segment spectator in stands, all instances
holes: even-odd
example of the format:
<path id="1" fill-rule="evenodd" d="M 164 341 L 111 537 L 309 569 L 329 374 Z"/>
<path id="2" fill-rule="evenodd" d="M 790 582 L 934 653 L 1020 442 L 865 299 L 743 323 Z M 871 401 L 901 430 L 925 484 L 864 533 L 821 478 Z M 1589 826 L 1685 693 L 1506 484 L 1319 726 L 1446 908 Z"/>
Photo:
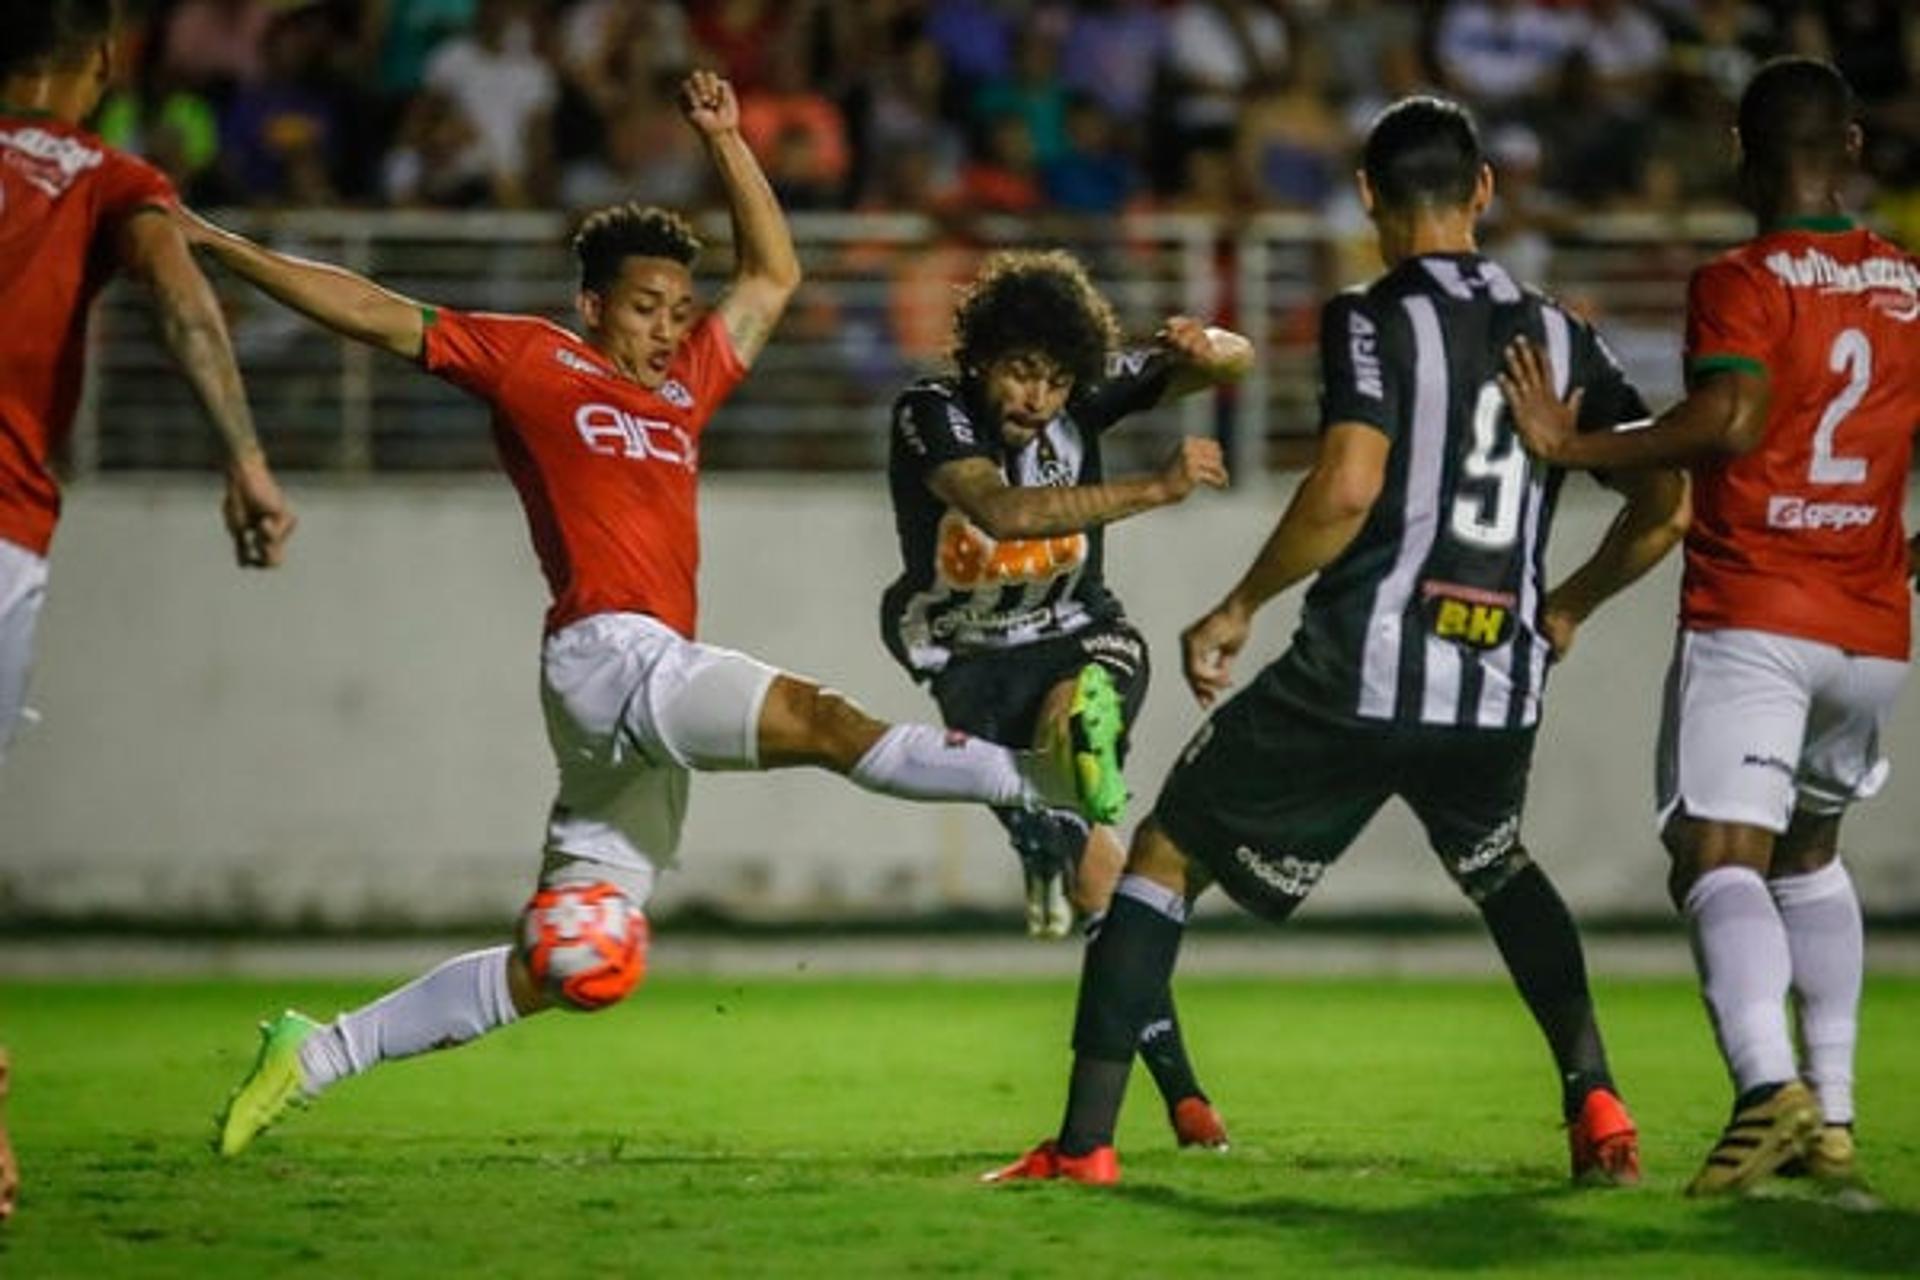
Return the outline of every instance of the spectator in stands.
<path id="1" fill-rule="evenodd" d="M 1770 17 L 1763 9 L 1745 0 L 1695 0 L 1691 20 L 1675 43 L 1674 60 L 1679 67 L 1706 75 L 1729 103 L 1736 102 L 1762 60 L 1773 51 L 1775 31 Z"/>
<path id="2" fill-rule="evenodd" d="M 941 113 L 947 72 L 938 48 L 928 35 L 913 32 L 900 41 L 875 74 L 866 116 L 863 149 L 871 159 L 868 187 L 862 194 L 862 204 L 909 209 L 924 207 L 896 199 L 899 187 L 893 172 L 896 157 L 910 153 L 921 158 L 918 185 L 949 195 L 957 185 L 967 149 L 962 132 Z"/>
<path id="3" fill-rule="evenodd" d="M 1049 203 L 1064 212 L 1089 215 L 1108 215 L 1122 211 L 1139 186 L 1135 165 L 1120 140 L 1111 118 L 1097 101 L 1086 95 L 1076 95 L 1067 107 L 1066 128 L 1068 143 L 1064 150 L 1042 165 L 1043 190 Z"/>
<path id="4" fill-rule="evenodd" d="M 330 30 L 325 15 L 314 5 L 277 15 L 264 36 L 262 75 L 237 91 L 222 118 L 222 164 L 249 203 L 319 205 L 337 202 L 333 173 L 341 122 L 327 82 Z"/>
<path id="5" fill-rule="evenodd" d="M 1006 114 L 1017 114 L 1025 120 L 1037 160 L 1043 167 L 1067 150 L 1067 91 L 1060 76 L 1059 57 L 1060 38 L 1055 25 L 1042 15 L 1030 16 L 1019 31 L 1014 73 L 983 83 L 974 94 L 971 115 L 974 121 L 984 123 Z"/>
<path id="6" fill-rule="evenodd" d="M 205 95 L 175 80 L 165 62 L 159 33 L 149 29 L 145 40 L 135 42 L 139 50 L 135 71 L 105 98 L 93 126 L 109 145 L 139 154 L 162 170 L 190 205 L 215 205 L 233 202 L 234 196 L 217 164 L 220 148 L 218 113 Z"/>
<path id="7" fill-rule="evenodd" d="M 1334 106 L 1329 84 L 1330 65 L 1319 39 L 1310 36 L 1300 40 L 1285 78 L 1262 86 L 1244 110 L 1235 146 L 1236 167 L 1242 188 L 1262 207 L 1318 212 L 1347 187 L 1347 175 L 1352 167 L 1355 142 L 1344 116 Z"/>
<path id="8" fill-rule="evenodd" d="M 1287 27 L 1271 0 L 1183 0 L 1172 11 L 1168 28 L 1167 67 L 1174 96 L 1173 115 L 1180 151 L 1199 145 L 1218 146 L 1232 142 L 1243 101 L 1261 87 L 1280 83 L 1289 57 Z"/>
<path id="9" fill-rule="evenodd" d="M 163 60 L 169 76 L 177 82 L 223 96 L 240 84 L 258 77 L 261 69 L 261 46 L 275 9 L 265 0 L 181 0 L 166 22 Z"/>
<path id="10" fill-rule="evenodd" d="M 1734 107 L 1717 82 L 1703 70 L 1680 66 L 1668 70 L 1650 126 L 1642 182 L 1642 200 L 1655 210 L 1675 214 L 1709 205 L 1732 206 L 1734 172 L 1728 160 L 1726 139 L 1734 123 Z"/>
<path id="11" fill-rule="evenodd" d="M 563 171 L 559 196 L 565 209 L 582 210 L 628 201 L 684 209 L 707 207 L 710 168 L 697 134 L 686 128 L 671 97 L 683 75 L 663 70 L 658 77 L 616 107 L 608 118 L 601 147 L 596 153 L 572 161 Z"/>
<path id="12" fill-rule="evenodd" d="M 1015 22 L 1008 6 L 992 0 L 931 0 L 926 17 L 926 34 L 940 53 L 956 102 L 967 103 L 979 85 L 1009 77 L 1012 71 Z"/>
<path id="13" fill-rule="evenodd" d="M 771 68 L 771 53 L 781 42 L 794 18 L 784 10 L 796 7 L 769 0 L 707 0 L 691 7 L 691 31 L 704 63 L 718 70 L 742 95 L 766 85 Z"/>
<path id="14" fill-rule="evenodd" d="M 1530 0 L 1448 0 L 1435 35 L 1435 56 L 1447 87 L 1492 116 L 1515 113 L 1549 87 L 1559 67 L 1576 40 L 1576 25 L 1568 15 Z"/>
<path id="15" fill-rule="evenodd" d="M 413 94 L 422 84 L 430 58 L 442 42 L 467 30 L 475 20 L 476 0 L 368 0 L 379 15 L 378 89 L 389 99 L 398 100 Z"/>
<path id="16" fill-rule="evenodd" d="M 1570 54 L 1562 64 L 1554 91 L 1537 118 L 1546 158 L 1545 186 L 1577 205 L 1598 209 L 1640 191 L 1647 140 L 1640 119 L 1616 109 L 1605 95 L 1593 64 L 1583 49 Z"/>
<path id="17" fill-rule="evenodd" d="M 1589 60 L 1599 94 L 1614 110 L 1640 118 L 1647 115 L 1668 55 L 1667 39 L 1658 22 L 1635 0 L 1588 0 L 1588 10 L 1578 32 L 1578 46 Z"/>
<path id="18" fill-rule="evenodd" d="M 567 79 L 602 115 L 610 119 L 622 113 L 635 98 L 651 99 L 655 81 L 663 75 L 682 74 L 692 66 L 691 37 L 685 11 L 671 0 L 581 0 L 566 12 L 559 34 L 559 66 Z"/>
<path id="19" fill-rule="evenodd" d="M 1359 123 L 1354 126 L 1356 133 L 1387 103 L 1427 86 L 1427 75 L 1420 52 L 1423 33 L 1418 9 L 1395 0 L 1329 0 L 1318 34 L 1328 52 L 1332 89 Z"/>
<path id="20" fill-rule="evenodd" d="M 962 171 L 959 196 L 964 208 L 983 213 L 1026 214 L 1041 208 L 1042 200 L 1031 137 L 1023 117 L 1009 112 L 990 121 L 982 133 L 977 158 Z"/>
<path id="21" fill-rule="evenodd" d="M 550 66 L 535 52 L 531 0 L 480 0 L 473 31 L 442 43 L 428 63 L 424 82 L 429 93 L 451 105 L 471 128 L 475 140 L 464 162 L 470 171 L 486 180 L 493 201 L 508 208 L 539 204 L 550 191 L 551 116 L 557 97 L 557 80 Z"/>
<path id="22" fill-rule="evenodd" d="M 1530 126 L 1510 122 L 1490 130 L 1486 138 L 1487 155 L 1496 175 L 1495 195 L 1482 224 L 1484 252 L 1501 264 L 1513 278 L 1539 282 L 1551 280 L 1552 234 L 1565 228 L 1565 203 L 1541 184 L 1544 158 L 1541 140 Z"/>
<path id="23" fill-rule="evenodd" d="M 398 207 L 464 208 L 478 205 L 488 200 L 490 188 L 486 173 L 471 162 L 480 139 L 474 127 L 449 99 L 433 92 L 420 95 L 406 111 L 395 145 L 385 157 L 380 177 L 381 191 L 387 202 Z"/>
<path id="24" fill-rule="evenodd" d="M 1061 53 L 1062 75 L 1067 88 L 1092 95 L 1123 126 L 1130 129 L 1145 120 L 1167 45 L 1166 19 L 1153 0 L 1079 0 L 1069 21 Z"/>
<path id="25" fill-rule="evenodd" d="M 742 136 L 779 187 L 783 182 L 782 207 L 818 209 L 841 203 L 851 165 L 850 146 L 845 119 L 837 103 L 811 87 L 806 67 L 806 51 L 790 33 L 767 57 L 767 74 L 761 86 L 740 93 L 740 128 Z"/>

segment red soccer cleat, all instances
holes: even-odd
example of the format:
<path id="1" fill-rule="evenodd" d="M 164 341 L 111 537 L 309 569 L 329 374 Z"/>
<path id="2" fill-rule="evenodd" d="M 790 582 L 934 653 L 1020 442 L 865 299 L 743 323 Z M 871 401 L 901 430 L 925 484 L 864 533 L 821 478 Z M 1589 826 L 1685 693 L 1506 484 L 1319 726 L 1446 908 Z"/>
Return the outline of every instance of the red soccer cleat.
<path id="1" fill-rule="evenodd" d="M 1588 1093 L 1575 1120 L 1568 1125 L 1572 1179 L 1577 1186 L 1636 1186 L 1641 1179 L 1636 1128 L 1621 1099 L 1609 1089 L 1599 1088 Z"/>
<path id="2" fill-rule="evenodd" d="M 1211 1103 L 1201 1096 L 1195 1095 L 1181 1099 L 1170 1112 L 1170 1121 L 1180 1148 L 1197 1147 L 1224 1153 L 1229 1149 L 1229 1138 L 1222 1119 Z"/>
<path id="3" fill-rule="evenodd" d="M 981 1176 L 981 1182 L 994 1183 L 1030 1180 L 1068 1180 L 1090 1185 L 1111 1185 L 1119 1180 L 1120 1170 L 1116 1149 L 1110 1145 L 1102 1146 L 1083 1156 L 1074 1156 L 1061 1153 L 1055 1140 L 1050 1139 L 1035 1147 L 1014 1163 Z"/>

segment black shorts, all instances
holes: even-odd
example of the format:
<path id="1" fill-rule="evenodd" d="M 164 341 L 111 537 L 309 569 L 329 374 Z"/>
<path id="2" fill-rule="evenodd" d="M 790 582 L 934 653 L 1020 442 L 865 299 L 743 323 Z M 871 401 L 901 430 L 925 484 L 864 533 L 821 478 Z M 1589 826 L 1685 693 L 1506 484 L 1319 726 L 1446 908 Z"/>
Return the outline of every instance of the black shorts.
<path id="1" fill-rule="evenodd" d="M 1040 711 L 1049 691 L 1093 661 L 1108 669 L 1122 698 L 1125 722 L 1130 726 L 1143 703 L 1151 674 L 1146 640 L 1122 619 L 1087 627 L 1074 634 L 1001 651 L 955 659 L 931 681 L 946 726 L 1017 748 L 1031 747 Z M 1079 815 L 1066 810 L 1035 812 L 1003 807 L 994 811 L 1022 862 L 1033 872 L 1048 876 L 1076 866 L 1088 837 L 1088 825 Z M 1119 749 L 1124 760 L 1127 744 L 1124 734 Z"/>
<path id="2" fill-rule="evenodd" d="M 1157 801 L 1153 818 L 1185 853 L 1206 868 L 1236 902 L 1259 915 L 1278 920 L 1291 913 L 1391 796 L 1399 796 L 1413 810 L 1449 874 L 1476 903 L 1495 892 L 1528 862 L 1518 836 L 1534 741 L 1534 730 L 1412 729 L 1336 722 L 1307 711 L 1281 694 L 1276 681 L 1264 674 L 1204 723 L 1177 761 Z"/>
<path id="3" fill-rule="evenodd" d="M 1149 649 L 1143 637 L 1124 619 L 1091 625 L 1073 634 L 1002 650 L 955 658 L 931 680 L 931 690 L 940 707 L 946 725 L 990 741 L 1017 748 L 1031 747 L 1041 706 L 1050 690 L 1092 662 L 1108 670 L 1122 699 L 1125 720 L 1130 726 L 1144 701 L 1150 677 Z"/>

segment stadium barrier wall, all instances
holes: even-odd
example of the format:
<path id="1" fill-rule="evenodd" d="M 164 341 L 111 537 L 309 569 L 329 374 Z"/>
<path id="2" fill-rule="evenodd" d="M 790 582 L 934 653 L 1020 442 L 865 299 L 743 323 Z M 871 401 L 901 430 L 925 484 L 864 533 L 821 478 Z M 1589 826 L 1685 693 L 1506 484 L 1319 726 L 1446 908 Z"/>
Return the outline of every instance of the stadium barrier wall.
<path id="1" fill-rule="evenodd" d="M 0 917 L 356 927 L 504 920 L 530 885 L 552 779 L 535 690 L 543 591 L 511 491 L 497 476 L 446 480 L 296 481 L 303 525 L 283 572 L 244 575 L 231 567 L 210 483 L 182 478 L 98 481 L 77 487 L 56 547 L 32 701 L 45 713 L 0 771 Z M 661 882 L 662 913 L 701 903 L 759 920 L 908 918 L 960 908 L 1014 909 L 1020 881 L 998 827 L 983 810 L 892 803 L 815 773 L 707 777 L 696 782 L 680 871 Z M 704 637 L 835 684 L 887 717 L 929 717 L 932 702 L 893 666 L 877 640 L 876 599 L 897 568 L 884 480 L 716 476 L 705 493 Z M 1582 915 L 1664 915 L 1664 865 L 1649 812 L 1657 701 L 1670 650 L 1677 560 L 1588 625 L 1552 687 L 1524 837 Z M 1295 481 L 1281 477 L 1118 526 L 1110 533 L 1110 577 L 1154 646 L 1156 669 L 1131 771 L 1144 813 L 1166 768 L 1199 719 L 1178 675 L 1177 631 L 1222 591 L 1256 549 Z M 1389 808 L 1321 888 L 1306 915 L 1399 912 L 1460 916 L 1466 909 L 1404 812 Z M 1890 737 L 1894 782 L 1850 821 L 1846 847 L 1870 910 L 1920 912 L 1920 804 L 1904 770 L 1920 766 L 1920 712 L 1909 695 Z M 1553 548 L 1560 566 L 1597 540 L 1616 504 L 1590 483 L 1569 483 Z M 1298 604 L 1296 592 L 1263 615 L 1242 679 L 1284 645 Z"/>

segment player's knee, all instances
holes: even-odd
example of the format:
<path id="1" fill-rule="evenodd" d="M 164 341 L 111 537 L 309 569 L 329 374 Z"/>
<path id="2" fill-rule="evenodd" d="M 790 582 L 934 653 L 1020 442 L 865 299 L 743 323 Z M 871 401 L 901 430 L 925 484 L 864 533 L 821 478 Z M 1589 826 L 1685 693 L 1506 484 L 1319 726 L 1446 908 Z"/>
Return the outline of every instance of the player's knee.
<path id="1" fill-rule="evenodd" d="M 777 720 L 771 744 L 763 731 L 762 752 L 764 761 L 811 763 L 844 771 L 853 767 L 876 740 L 882 728 L 848 697 L 838 691 L 807 681 L 789 678 L 777 682 L 770 700 L 776 703 Z"/>
<path id="2" fill-rule="evenodd" d="M 649 937 L 647 920 L 640 908 L 617 886 L 605 881 L 563 884 L 539 890 L 522 911 L 518 940 L 519 953 L 531 978 L 549 1001 L 578 1011 L 595 1011 L 616 1004 L 637 989 L 645 977 Z"/>

